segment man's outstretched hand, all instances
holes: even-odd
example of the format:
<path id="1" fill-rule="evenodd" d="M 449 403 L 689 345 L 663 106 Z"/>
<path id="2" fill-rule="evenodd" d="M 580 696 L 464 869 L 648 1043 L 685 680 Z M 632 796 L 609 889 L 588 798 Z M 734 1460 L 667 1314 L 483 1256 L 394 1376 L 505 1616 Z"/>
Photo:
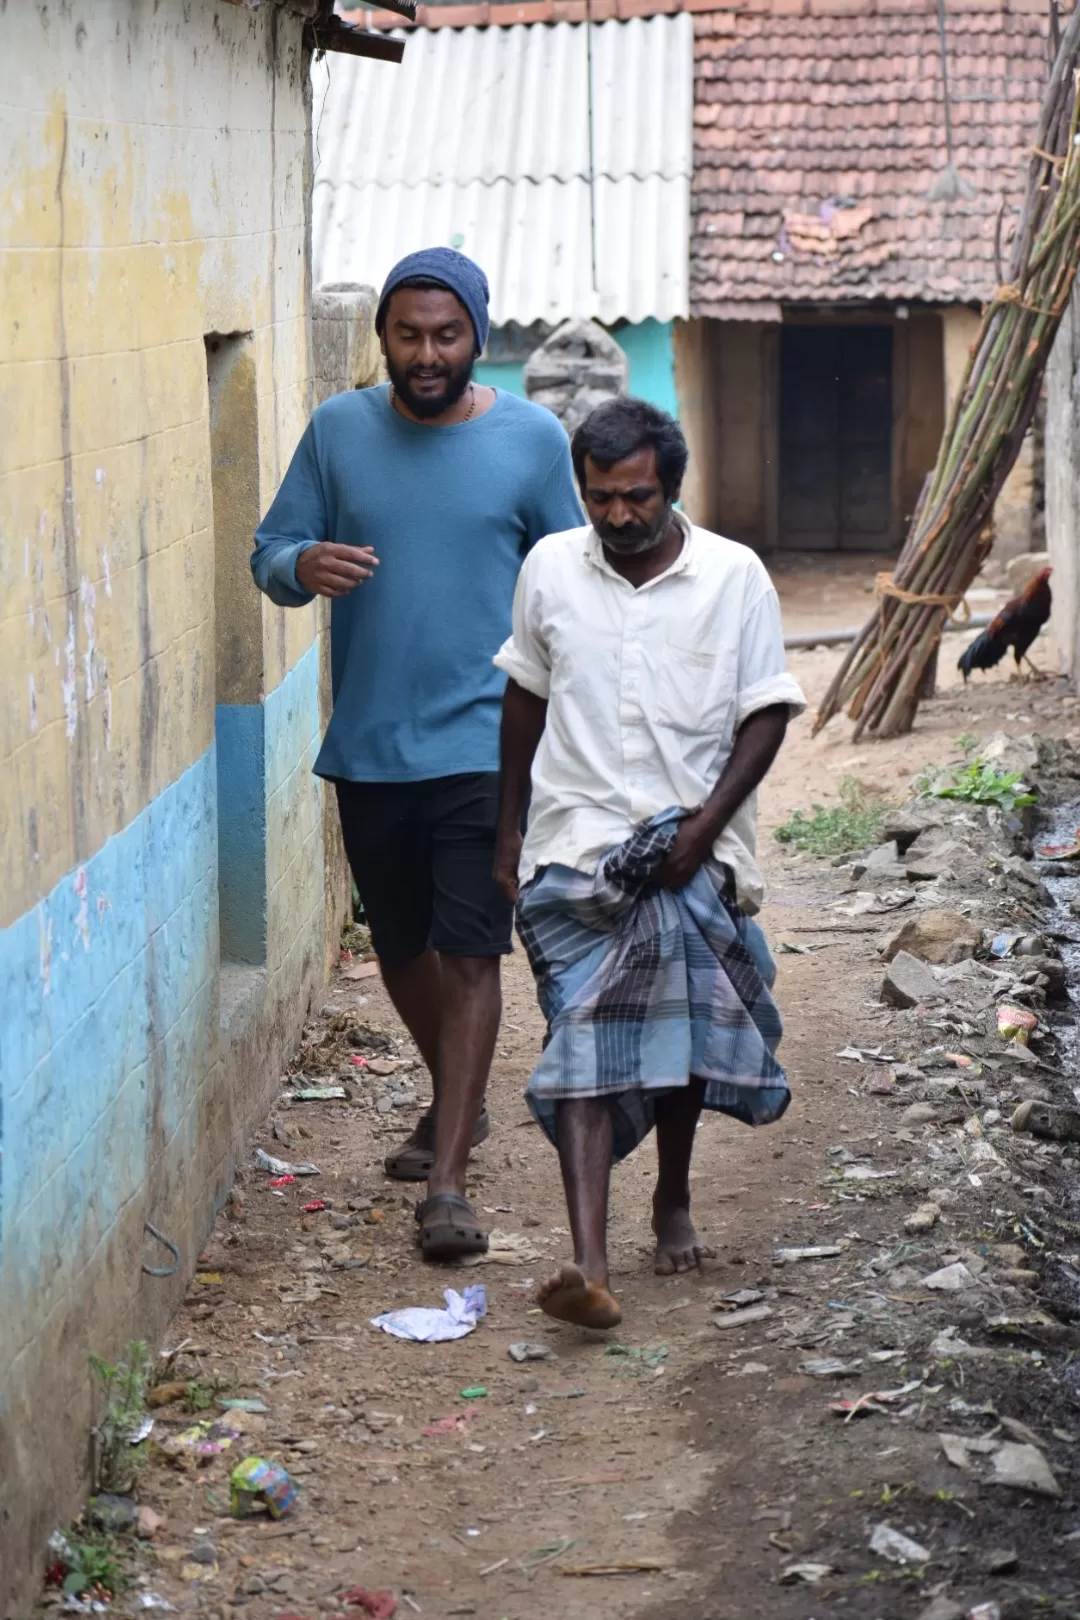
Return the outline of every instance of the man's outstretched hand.
<path id="1" fill-rule="evenodd" d="M 332 598 L 346 595 L 362 582 L 370 578 L 379 563 L 372 548 L 324 542 L 309 547 L 302 552 L 296 563 L 296 577 L 302 588 L 311 593 Z"/>

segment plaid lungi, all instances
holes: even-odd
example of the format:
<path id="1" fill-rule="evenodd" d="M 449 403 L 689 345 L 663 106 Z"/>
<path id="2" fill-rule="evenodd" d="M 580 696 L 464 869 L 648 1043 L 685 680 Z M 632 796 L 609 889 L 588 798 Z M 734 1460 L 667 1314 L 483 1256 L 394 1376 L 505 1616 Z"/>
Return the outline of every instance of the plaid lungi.
<path id="1" fill-rule="evenodd" d="M 557 864 L 541 869 L 520 895 L 516 917 L 548 1026 L 543 1054 L 526 1091 L 529 1107 L 550 1140 L 555 1143 L 556 1105 L 562 1100 L 604 1096 L 611 1100 L 614 1118 L 614 1159 L 626 1157 L 653 1128 L 656 1094 L 686 1085 L 692 1075 L 706 1082 L 704 1106 L 755 1126 L 779 1119 L 791 1099 L 786 1077 L 775 1056 L 783 1026 L 770 992 L 776 973 L 762 930 L 737 907 L 729 870 L 709 863 L 678 893 L 659 887 L 654 881 L 687 811 L 672 808 L 641 824 L 627 840 L 607 853 L 592 876 Z"/>

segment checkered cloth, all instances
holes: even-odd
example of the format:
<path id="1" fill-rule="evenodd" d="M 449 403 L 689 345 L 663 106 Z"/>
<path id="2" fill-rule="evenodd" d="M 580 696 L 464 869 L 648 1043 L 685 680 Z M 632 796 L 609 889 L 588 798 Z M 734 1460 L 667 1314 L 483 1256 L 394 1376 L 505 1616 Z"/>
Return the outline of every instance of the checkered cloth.
<path id="1" fill-rule="evenodd" d="M 625 1158 L 653 1128 L 656 1093 L 684 1086 L 692 1075 L 706 1081 L 705 1106 L 755 1126 L 779 1119 L 791 1099 L 785 1075 L 775 1056 L 783 1027 L 771 994 L 776 971 L 761 929 L 737 908 L 728 869 L 709 864 L 677 893 L 658 887 L 653 880 L 675 840 L 685 810 L 670 809 L 641 824 L 623 844 L 607 852 L 593 876 L 555 864 L 542 869 L 520 895 L 517 925 L 537 982 L 538 997 L 549 1026 L 544 1051 L 526 1091 L 529 1107 L 551 1141 L 555 1142 L 556 1105 L 560 1100 L 606 1096 L 614 1107 L 614 1160 Z"/>

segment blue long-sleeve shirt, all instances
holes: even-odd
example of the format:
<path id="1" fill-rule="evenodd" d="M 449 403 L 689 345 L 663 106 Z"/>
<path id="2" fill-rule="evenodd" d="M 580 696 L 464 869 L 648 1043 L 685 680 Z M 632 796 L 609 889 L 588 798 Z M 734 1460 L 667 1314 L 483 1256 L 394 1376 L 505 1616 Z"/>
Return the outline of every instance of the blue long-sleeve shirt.
<path id="1" fill-rule="evenodd" d="M 314 769 L 322 776 L 362 782 L 412 781 L 498 769 L 498 733 L 505 678 L 491 661 L 510 631 L 513 595 L 522 560 L 536 540 L 581 523 L 566 432 L 548 410 L 500 391 L 488 411 L 469 422 L 443 427 L 414 424 L 394 409 L 386 386 L 336 394 L 316 409 L 256 538 L 251 568 L 257 585 L 278 605 L 301 606 L 313 599 L 296 580 L 296 561 L 304 549 L 320 541 L 373 547 L 380 563 L 371 578 L 331 604 L 333 715 Z"/>

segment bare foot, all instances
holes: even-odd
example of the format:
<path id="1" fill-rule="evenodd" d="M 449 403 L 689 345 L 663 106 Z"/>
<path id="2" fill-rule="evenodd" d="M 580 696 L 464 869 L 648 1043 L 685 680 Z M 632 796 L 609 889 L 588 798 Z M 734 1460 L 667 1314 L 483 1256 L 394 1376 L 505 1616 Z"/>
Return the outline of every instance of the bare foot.
<path id="1" fill-rule="evenodd" d="M 601 1329 L 613 1328 L 621 1322 L 621 1310 L 613 1296 L 606 1287 L 588 1281 L 581 1269 L 575 1264 L 564 1264 L 560 1271 L 541 1285 L 536 1296 L 536 1302 L 546 1314 L 559 1320 L 590 1328 Z"/>
<path id="2" fill-rule="evenodd" d="M 692 1221 L 687 1206 L 677 1206 L 662 1208 L 654 1203 L 653 1229 L 657 1239 L 654 1269 L 657 1275 L 669 1275 L 698 1268 L 703 1258 L 715 1258 L 715 1250 L 701 1239 Z"/>

